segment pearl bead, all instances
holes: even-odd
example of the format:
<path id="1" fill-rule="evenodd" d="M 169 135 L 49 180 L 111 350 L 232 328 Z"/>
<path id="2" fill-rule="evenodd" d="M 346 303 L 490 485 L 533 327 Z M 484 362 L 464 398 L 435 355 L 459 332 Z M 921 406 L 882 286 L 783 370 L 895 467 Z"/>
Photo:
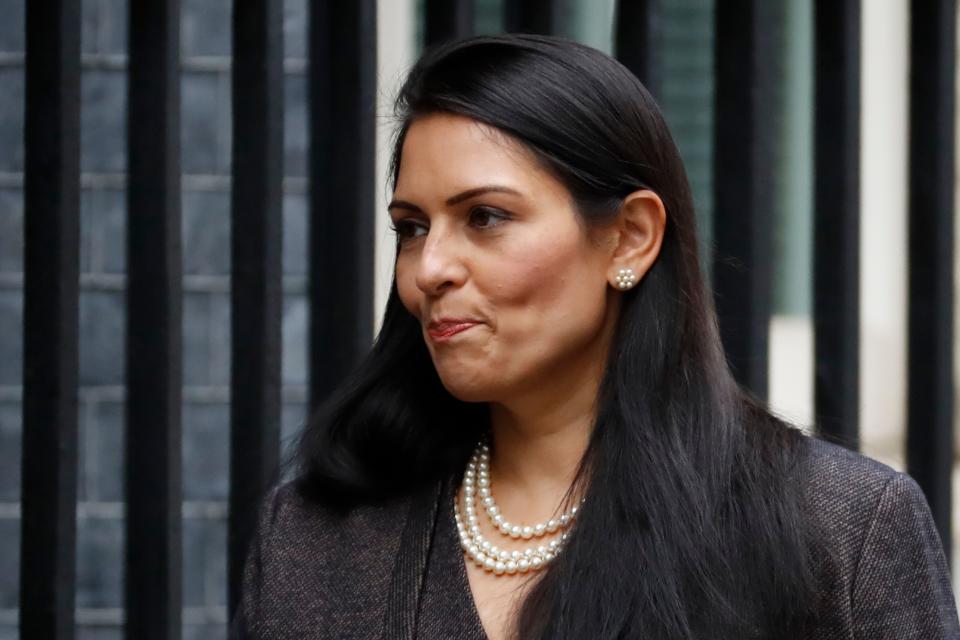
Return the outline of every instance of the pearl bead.
<path id="1" fill-rule="evenodd" d="M 512 560 L 518 560 L 522 557 L 522 553 L 520 551 L 514 550 L 515 551 L 511 551 L 510 556 Z"/>
<path id="2" fill-rule="evenodd" d="M 517 563 L 511 560 L 505 564 L 506 572 L 511 575 L 517 573 Z"/>
<path id="3" fill-rule="evenodd" d="M 525 539 L 530 539 L 533 535 L 533 529 L 528 526 L 524 526 L 521 531 L 521 536 Z"/>
<path id="4" fill-rule="evenodd" d="M 521 535 L 521 529 L 519 526 L 515 525 L 510 528 L 510 534 L 511 538 L 518 539 Z"/>
<path id="5" fill-rule="evenodd" d="M 502 516 L 498 513 L 498 514 L 494 515 L 492 519 L 494 524 L 498 526 L 498 527 L 503 523 L 505 522 Z"/>
<path id="6" fill-rule="evenodd" d="M 494 570 L 497 575 L 502 575 L 506 569 L 506 566 L 504 562 L 496 562 Z"/>
<path id="7" fill-rule="evenodd" d="M 547 522 L 546 531 L 551 533 L 556 532 L 559 527 L 559 521 L 552 519 Z"/>
<path id="8" fill-rule="evenodd" d="M 542 523 L 536 525 L 533 530 L 534 536 L 539 537 L 543 536 L 546 530 L 546 526 Z"/>
<path id="9" fill-rule="evenodd" d="M 496 566 L 496 561 L 489 557 L 484 560 L 484 566 L 487 570 L 494 571 Z"/>
<path id="10" fill-rule="evenodd" d="M 526 572 L 531 567 L 529 560 L 525 559 L 522 559 L 517 562 L 518 569 L 523 572 Z"/>

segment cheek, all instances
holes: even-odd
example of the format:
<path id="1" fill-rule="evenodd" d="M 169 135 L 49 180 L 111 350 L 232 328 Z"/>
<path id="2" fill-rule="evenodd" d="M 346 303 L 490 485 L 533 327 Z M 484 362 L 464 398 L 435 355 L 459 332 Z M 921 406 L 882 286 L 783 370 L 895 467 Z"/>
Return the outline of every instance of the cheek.
<path id="1" fill-rule="evenodd" d="M 602 321 L 605 302 L 603 278 L 597 266 L 583 259 L 582 249 L 577 246 L 564 247 L 558 244 L 553 244 L 538 252 L 529 252 L 513 261 L 498 282 L 498 297 L 502 311 L 510 313 L 512 326 L 518 333 L 529 335 L 534 332 L 544 335 L 589 329 Z"/>
<path id="2" fill-rule="evenodd" d="M 409 274 L 409 269 L 399 261 L 395 270 L 397 290 L 398 295 L 404 307 L 415 317 L 420 320 L 420 291 L 416 284 L 413 276 Z"/>

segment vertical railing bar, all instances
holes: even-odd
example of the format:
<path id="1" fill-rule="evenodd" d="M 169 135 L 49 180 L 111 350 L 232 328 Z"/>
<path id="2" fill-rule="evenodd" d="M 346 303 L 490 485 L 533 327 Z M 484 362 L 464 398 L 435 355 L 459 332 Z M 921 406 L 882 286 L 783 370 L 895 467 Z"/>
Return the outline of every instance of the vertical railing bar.
<path id="1" fill-rule="evenodd" d="M 234 3 L 232 83 L 233 140 L 232 165 L 231 392 L 230 506 L 228 536 L 228 610 L 231 620 L 238 605 L 245 555 L 255 523 L 258 504 L 265 490 L 275 481 L 279 452 L 281 409 L 282 211 L 284 84 L 283 61 L 283 3 L 279 0 L 252 0 Z"/>
<path id="2" fill-rule="evenodd" d="M 310 79 L 309 92 L 310 266 L 310 398 L 312 407 L 323 400 L 370 347 L 373 339 L 374 232 L 376 57 L 376 0 L 359 0 L 350 3 L 319 1 L 310 3 Z"/>
<path id="3" fill-rule="evenodd" d="M 559 0 L 504 0 L 503 5 L 505 31 L 509 33 L 521 33 L 554 34 L 558 32 L 558 22 L 560 13 Z"/>
<path id="4" fill-rule="evenodd" d="M 25 106 L 25 232 L 23 352 L 23 438 L 19 616 L 20 637 L 68 640 L 74 637 L 78 425 L 77 392 L 78 375 L 79 261 L 80 10 L 78 2 L 29 2 L 26 9 Z"/>
<path id="5" fill-rule="evenodd" d="M 924 490 L 948 558 L 951 554 L 951 480 L 954 455 L 953 297 L 954 285 L 954 239 L 956 40 L 956 0 L 913 0 L 911 4 L 910 61 L 909 276 L 908 345 L 908 470 Z"/>
<path id="6" fill-rule="evenodd" d="M 860 0 L 818 0 L 815 4 L 815 23 L 814 222 L 814 400 L 817 432 L 825 437 L 855 449 L 859 440 L 859 310 L 860 202 L 859 191 L 860 169 Z"/>
<path id="7" fill-rule="evenodd" d="M 716 8 L 714 191 L 714 227 L 715 253 L 712 271 L 722 339 L 736 379 L 760 399 L 766 399 L 768 384 L 768 342 L 771 301 L 771 170 L 770 153 L 773 106 L 769 98 L 770 67 L 774 53 L 762 42 L 773 26 L 765 23 L 761 0 L 718 0 Z"/>
<path id="8" fill-rule="evenodd" d="M 128 155 L 126 397 L 126 638 L 141 640 L 175 640 L 181 636 L 182 481 L 181 476 L 182 287 L 181 244 L 179 41 L 180 7 L 179 0 L 130 1 L 129 6 Z"/>
<path id="9" fill-rule="evenodd" d="M 474 0 L 426 0 L 425 7 L 425 42 L 427 46 L 440 42 L 468 37 L 474 33 Z"/>
<path id="10" fill-rule="evenodd" d="M 662 53 L 661 31 L 662 27 L 662 17 L 661 0 L 619 0 L 616 4 L 616 10 L 614 26 L 614 49 L 617 59 L 633 72 L 656 99 L 661 93 Z"/>

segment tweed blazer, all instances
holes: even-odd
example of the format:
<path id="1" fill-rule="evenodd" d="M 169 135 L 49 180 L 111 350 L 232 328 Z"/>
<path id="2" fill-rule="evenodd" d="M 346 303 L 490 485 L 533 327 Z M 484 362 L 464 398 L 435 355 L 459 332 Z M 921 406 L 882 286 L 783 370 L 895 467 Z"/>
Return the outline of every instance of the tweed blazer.
<path id="1" fill-rule="evenodd" d="M 259 640 L 400 638 L 485 640 L 484 634 L 470 590 L 453 523 L 451 485 L 384 505 L 356 508 L 342 515 L 302 500 L 288 483 L 268 493 L 245 567 L 241 604 L 230 628 L 230 638 Z M 809 449 L 804 476 L 807 514 L 824 525 L 835 553 L 818 559 L 817 575 L 826 601 L 810 640 L 960 640 L 960 630 L 947 562 L 923 492 L 912 478 L 870 458 L 818 439 L 808 438 Z"/>

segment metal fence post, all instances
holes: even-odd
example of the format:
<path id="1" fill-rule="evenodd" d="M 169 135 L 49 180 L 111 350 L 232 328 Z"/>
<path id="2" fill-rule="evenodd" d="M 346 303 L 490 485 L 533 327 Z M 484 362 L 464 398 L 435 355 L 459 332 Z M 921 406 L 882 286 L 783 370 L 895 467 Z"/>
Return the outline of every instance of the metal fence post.
<path id="1" fill-rule="evenodd" d="M 45 638 L 67 640 L 74 637 L 78 416 L 77 412 L 79 295 L 79 247 L 80 11 L 78 2 L 27 2 L 26 25 L 26 102 L 24 135 L 25 157 L 25 220 L 22 485 L 19 620 L 21 638 Z"/>

